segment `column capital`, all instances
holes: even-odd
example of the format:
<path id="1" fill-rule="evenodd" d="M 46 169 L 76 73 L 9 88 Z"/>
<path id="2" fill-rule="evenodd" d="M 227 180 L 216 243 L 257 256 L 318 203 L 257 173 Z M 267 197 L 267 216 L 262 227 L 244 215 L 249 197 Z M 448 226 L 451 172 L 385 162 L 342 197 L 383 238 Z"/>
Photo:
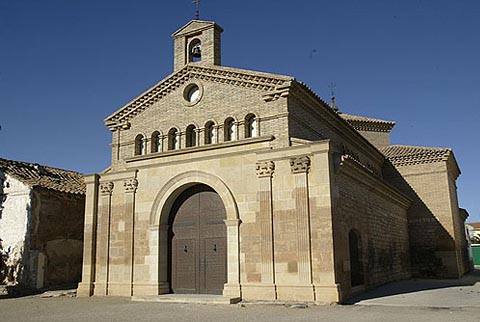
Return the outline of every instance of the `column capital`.
<path id="1" fill-rule="evenodd" d="M 101 182 L 99 186 L 100 194 L 103 195 L 111 195 L 113 191 L 114 185 L 114 183 L 112 182 Z"/>
<path id="2" fill-rule="evenodd" d="M 302 157 L 291 158 L 290 161 L 291 171 L 293 174 L 302 173 L 308 173 L 310 168 L 311 161 L 309 156 L 300 156 Z"/>
<path id="3" fill-rule="evenodd" d="M 264 161 L 260 162 L 257 162 L 256 165 L 256 173 L 259 178 L 266 177 L 272 177 L 275 169 L 275 163 L 272 161 Z"/>
<path id="4" fill-rule="evenodd" d="M 124 184 L 125 192 L 128 193 L 132 193 L 136 192 L 138 185 L 138 180 L 134 178 L 124 179 Z"/>

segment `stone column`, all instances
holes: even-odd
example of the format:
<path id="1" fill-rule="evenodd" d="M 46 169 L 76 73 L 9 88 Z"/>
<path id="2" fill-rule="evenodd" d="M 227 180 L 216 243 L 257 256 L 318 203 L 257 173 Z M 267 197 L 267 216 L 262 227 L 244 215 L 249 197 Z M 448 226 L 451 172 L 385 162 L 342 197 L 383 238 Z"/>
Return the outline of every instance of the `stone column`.
<path id="1" fill-rule="evenodd" d="M 260 209 L 257 221 L 260 227 L 261 253 L 261 283 L 272 287 L 272 289 L 266 292 L 273 292 L 272 296 L 276 299 L 275 287 L 274 260 L 273 237 L 273 219 L 272 196 L 272 178 L 276 164 L 272 161 L 256 162 L 256 172 L 260 182 L 258 197 L 259 195 Z"/>
<path id="2" fill-rule="evenodd" d="M 199 146 L 203 145 L 201 141 L 201 134 L 202 130 L 200 128 L 196 128 L 194 129 L 195 137 L 196 141 L 194 146 Z"/>
<path id="3" fill-rule="evenodd" d="M 241 221 L 238 219 L 232 219 L 228 220 L 224 220 L 227 227 L 227 282 L 224 287 L 223 295 L 228 296 L 240 297 L 241 295 L 240 283 L 239 258 L 239 226 Z"/>
<path id="4" fill-rule="evenodd" d="M 232 141 L 237 141 L 241 138 L 240 133 L 240 128 L 241 122 L 234 122 L 234 135 L 232 137 Z"/>
<path id="5" fill-rule="evenodd" d="M 310 167 L 310 158 L 306 156 L 289 159 L 290 161 L 291 171 L 295 178 L 295 186 L 294 190 L 296 210 L 297 232 L 298 272 L 299 280 L 300 284 L 312 284 L 311 251 L 310 214 L 309 205 L 308 174 Z"/>
<path id="6" fill-rule="evenodd" d="M 213 138 L 211 143 L 214 144 L 218 143 L 222 141 L 223 143 L 223 137 L 221 141 L 219 138 L 219 134 L 220 132 L 219 130 L 221 126 L 222 125 L 214 125 L 212 130 L 213 130 L 214 133 Z"/>
<path id="7" fill-rule="evenodd" d="M 135 216 L 135 193 L 137 189 L 138 183 L 137 179 L 133 178 L 128 179 L 124 180 L 125 196 L 125 232 L 124 236 L 125 240 L 125 274 L 124 281 L 129 284 L 129 290 L 126 295 L 133 296 L 133 274 L 134 240 Z"/>
<path id="8" fill-rule="evenodd" d="M 86 190 L 86 200 L 84 226 L 84 241 L 83 260 L 82 281 L 79 285 L 77 291 L 77 296 L 92 296 L 94 291 L 95 271 L 95 253 L 96 235 L 98 194 L 98 183 L 99 177 L 96 173 L 92 175 L 85 176 Z"/>
<path id="9" fill-rule="evenodd" d="M 111 203 L 111 197 L 114 185 L 113 182 L 100 183 L 100 200 L 98 212 L 97 235 L 96 266 L 97 273 L 96 274 L 97 277 L 95 283 L 95 295 L 108 295 L 108 274 L 109 270 L 108 266 L 109 262 L 110 237 Z"/>

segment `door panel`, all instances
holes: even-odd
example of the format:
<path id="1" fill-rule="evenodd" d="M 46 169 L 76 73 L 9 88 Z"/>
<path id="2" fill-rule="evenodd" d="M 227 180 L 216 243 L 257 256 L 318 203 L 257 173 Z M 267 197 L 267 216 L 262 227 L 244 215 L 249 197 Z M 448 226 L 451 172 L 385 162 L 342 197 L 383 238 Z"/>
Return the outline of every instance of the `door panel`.
<path id="1" fill-rule="evenodd" d="M 175 239 L 172 241 L 173 255 L 173 262 L 175 269 L 171 272 L 173 273 L 172 280 L 172 286 L 174 293 L 194 293 L 198 288 L 198 269 L 197 264 L 198 260 L 197 255 L 197 240 L 193 239 Z"/>
<path id="2" fill-rule="evenodd" d="M 210 293 L 221 294 L 225 283 L 226 283 L 226 245 L 225 238 L 206 238 L 203 243 L 204 263 L 204 271 L 203 286 L 205 291 Z"/>
<path id="3" fill-rule="evenodd" d="M 178 197 L 172 210 L 171 216 L 172 245 L 171 243 L 172 259 L 171 265 L 172 289 L 174 293 L 212 293 L 221 294 L 226 278 L 226 226 L 224 222 L 226 218 L 226 212 L 222 200 L 215 191 L 204 185 L 197 185 L 187 190 Z"/>

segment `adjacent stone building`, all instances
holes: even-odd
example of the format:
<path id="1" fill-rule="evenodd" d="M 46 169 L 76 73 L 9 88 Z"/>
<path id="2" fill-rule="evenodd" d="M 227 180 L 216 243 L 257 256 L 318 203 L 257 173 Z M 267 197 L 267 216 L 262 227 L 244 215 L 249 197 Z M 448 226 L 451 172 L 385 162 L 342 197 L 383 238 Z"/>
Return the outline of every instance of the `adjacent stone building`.
<path id="1" fill-rule="evenodd" d="M 252 300 L 269 300 L 338 302 L 374 286 L 416 275 L 446 277 L 460 277 L 466 270 L 463 246 L 464 234 L 460 228 L 464 220 L 458 210 L 455 181 L 460 172 L 451 150 L 390 145 L 389 134 L 395 122 L 343 114 L 316 95 L 309 87 L 292 77 L 221 66 L 221 27 L 213 22 L 194 20 L 174 33 L 174 72 L 107 118 L 105 123 L 112 133 L 112 163 L 104 172 L 87 176 L 83 275 L 78 295 L 155 295 L 169 293 L 212 293 Z"/>
<path id="2" fill-rule="evenodd" d="M 11 286 L 17 286 L 36 289 L 67 284 L 78 283 L 81 279 L 83 239 L 83 226 L 85 207 L 85 186 L 82 174 L 74 172 L 25 162 L 0 159 L 0 284 Z"/>

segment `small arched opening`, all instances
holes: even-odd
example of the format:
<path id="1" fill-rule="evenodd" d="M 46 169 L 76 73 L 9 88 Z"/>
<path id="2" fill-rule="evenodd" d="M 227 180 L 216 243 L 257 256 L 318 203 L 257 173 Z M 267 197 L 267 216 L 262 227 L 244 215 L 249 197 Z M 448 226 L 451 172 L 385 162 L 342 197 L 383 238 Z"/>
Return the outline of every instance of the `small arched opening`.
<path id="1" fill-rule="evenodd" d="M 134 155 L 142 155 L 146 154 L 146 144 L 144 136 L 142 134 L 138 134 L 135 138 L 135 148 Z"/>
<path id="2" fill-rule="evenodd" d="M 162 152 L 163 149 L 162 144 L 162 140 L 161 135 L 159 131 L 154 131 L 151 136 L 151 152 L 154 153 L 158 152 Z"/>
<path id="3" fill-rule="evenodd" d="M 214 126 L 215 125 L 213 121 L 208 121 L 205 125 L 205 144 L 210 144 L 215 143 L 216 139 L 215 135 Z"/>
<path id="4" fill-rule="evenodd" d="M 362 257 L 362 250 L 360 234 L 352 229 L 350 231 L 348 236 L 349 240 L 350 269 L 351 286 L 353 287 L 358 286 L 364 284 L 364 279 Z"/>
<path id="5" fill-rule="evenodd" d="M 171 128 L 168 133 L 168 150 L 175 150 L 179 148 L 178 132 L 176 128 Z"/>
<path id="6" fill-rule="evenodd" d="M 226 119 L 224 123 L 224 141 L 231 141 L 235 139 L 236 133 L 235 127 L 235 123 L 233 118 L 230 117 Z"/>
<path id="7" fill-rule="evenodd" d="M 189 45 L 189 62 L 196 62 L 201 61 L 202 56 L 201 43 L 200 39 L 196 38 L 192 40 Z"/>
<path id="8" fill-rule="evenodd" d="M 245 138 L 249 138 L 258 136 L 257 120 L 255 115 L 253 114 L 248 114 L 245 118 Z"/>
<path id="9" fill-rule="evenodd" d="M 195 125 L 189 125 L 186 130 L 186 147 L 192 147 L 196 146 L 196 129 Z"/>

